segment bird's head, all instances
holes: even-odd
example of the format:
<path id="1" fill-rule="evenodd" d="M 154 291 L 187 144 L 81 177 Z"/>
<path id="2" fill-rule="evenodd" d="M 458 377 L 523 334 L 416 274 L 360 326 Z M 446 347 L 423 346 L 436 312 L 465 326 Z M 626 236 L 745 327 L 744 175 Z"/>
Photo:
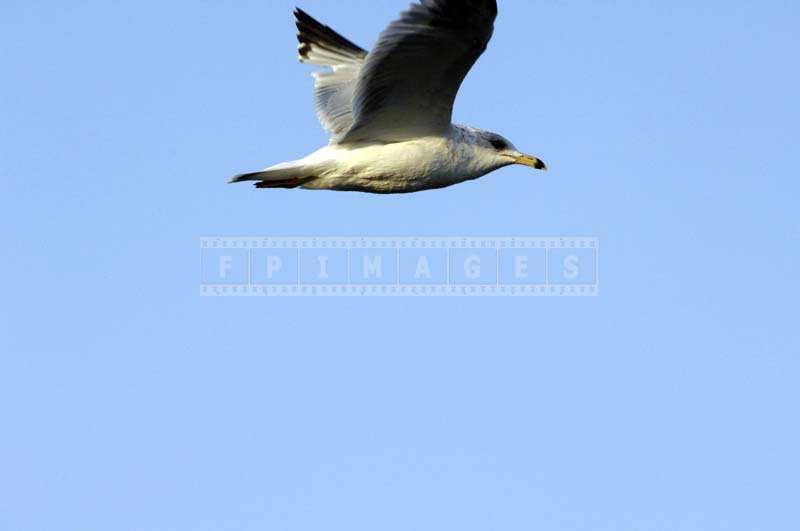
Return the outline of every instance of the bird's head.
<path id="1" fill-rule="evenodd" d="M 520 152 L 511 142 L 499 134 L 483 131 L 478 134 L 480 146 L 485 155 L 494 159 L 498 166 L 505 166 L 515 164 L 525 165 L 540 170 L 547 170 L 546 164 L 537 157 Z"/>

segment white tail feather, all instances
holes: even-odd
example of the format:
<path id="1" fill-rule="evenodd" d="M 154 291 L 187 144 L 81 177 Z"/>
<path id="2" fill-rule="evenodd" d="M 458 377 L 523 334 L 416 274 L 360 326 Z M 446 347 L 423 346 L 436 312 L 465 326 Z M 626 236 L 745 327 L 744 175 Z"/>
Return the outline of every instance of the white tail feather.
<path id="1" fill-rule="evenodd" d="M 305 165 L 299 164 L 299 160 L 276 165 L 258 172 L 249 173 L 238 175 L 231 179 L 229 183 L 236 183 L 254 181 L 289 181 L 297 179 L 304 179 L 315 176 L 312 169 Z"/>

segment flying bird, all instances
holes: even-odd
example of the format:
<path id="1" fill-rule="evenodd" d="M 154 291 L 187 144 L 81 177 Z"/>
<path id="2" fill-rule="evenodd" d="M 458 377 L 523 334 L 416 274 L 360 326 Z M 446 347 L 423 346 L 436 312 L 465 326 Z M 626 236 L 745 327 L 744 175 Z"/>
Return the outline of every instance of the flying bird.
<path id="1" fill-rule="evenodd" d="M 497 10 L 496 0 L 421 0 L 406 11 L 381 34 L 374 48 L 368 52 L 298 8 L 294 12 L 298 33 L 300 62 L 327 68 L 314 73 L 317 117 L 331 136 L 330 144 L 302 159 L 273 166 L 262 171 L 236 176 L 231 182 L 255 181 L 258 188 L 295 188 L 384 193 L 407 193 L 441 188 L 476 179 L 502 167 L 519 164 L 543 170 L 548 169 L 539 158 L 520 152 L 510 141 L 498 134 L 467 126 L 451 124 L 454 101 L 466 75 L 487 47 L 493 33 Z"/>

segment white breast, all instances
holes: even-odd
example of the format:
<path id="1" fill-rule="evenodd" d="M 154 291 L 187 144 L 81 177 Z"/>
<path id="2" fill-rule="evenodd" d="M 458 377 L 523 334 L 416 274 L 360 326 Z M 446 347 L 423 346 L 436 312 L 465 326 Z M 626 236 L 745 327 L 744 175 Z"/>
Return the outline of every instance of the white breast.
<path id="1" fill-rule="evenodd" d="M 357 190 L 377 192 L 401 192 L 443 187 L 477 178 L 494 169 L 489 161 L 483 160 L 474 142 L 461 128 L 454 128 L 453 133 L 445 137 L 427 137 L 391 144 L 372 144 L 357 146 L 347 145 L 343 146 L 335 145 L 328 146 L 308 157 L 304 162 L 319 168 L 319 179 L 309 183 L 308 187 L 318 189 Z"/>

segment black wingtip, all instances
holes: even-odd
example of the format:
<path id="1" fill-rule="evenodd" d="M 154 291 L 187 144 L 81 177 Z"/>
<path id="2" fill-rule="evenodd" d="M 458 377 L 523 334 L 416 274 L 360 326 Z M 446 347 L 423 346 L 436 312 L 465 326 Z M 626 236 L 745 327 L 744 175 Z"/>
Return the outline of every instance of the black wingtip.
<path id="1" fill-rule="evenodd" d="M 297 24 L 307 23 L 311 23 L 318 22 L 313 18 L 309 14 L 299 7 L 295 7 L 293 14 L 296 20 Z"/>
<path id="2" fill-rule="evenodd" d="M 301 57 L 306 58 L 313 45 L 344 51 L 351 55 L 358 57 L 365 57 L 368 52 L 351 41 L 317 20 L 300 8 L 295 6 L 294 14 L 295 18 L 295 22 L 298 32 L 297 38 L 301 45 L 300 52 Z"/>

